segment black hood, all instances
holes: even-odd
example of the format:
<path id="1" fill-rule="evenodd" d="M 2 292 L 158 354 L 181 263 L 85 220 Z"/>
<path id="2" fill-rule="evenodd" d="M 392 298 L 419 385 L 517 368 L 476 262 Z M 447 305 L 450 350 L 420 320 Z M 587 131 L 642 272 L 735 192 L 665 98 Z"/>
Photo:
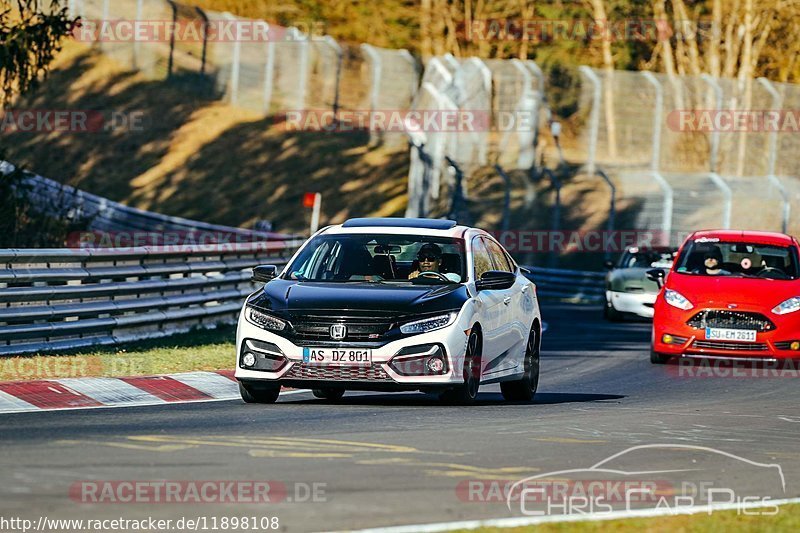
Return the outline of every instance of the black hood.
<path id="1" fill-rule="evenodd" d="M 427 314 L 458 309 L 470 298 L 465 286 L 460 284 L 434 285 L 422 285 L 377 283 L 341 283 L 307 282 L 291 280 L 275 279 L 265 285 L 264 289 L 251 296 L 248 301 L 251 305 L 285 316 L 300 314 L 387 316 Z"/>

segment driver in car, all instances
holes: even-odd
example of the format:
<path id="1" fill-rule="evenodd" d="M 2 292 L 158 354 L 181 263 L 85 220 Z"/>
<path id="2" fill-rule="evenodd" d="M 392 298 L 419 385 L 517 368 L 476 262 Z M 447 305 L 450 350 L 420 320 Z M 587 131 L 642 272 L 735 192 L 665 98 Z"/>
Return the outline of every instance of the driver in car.
<path id="1" fill-rule="evenodd" d="M 429 272 L 436 273 L 440 272 L 442 252 L 441 248 L 436 243 L 426 243 L 420 247 L 417 253 L 417 260 L 419 264 L 419 270 L 412 271 L 409 275 L 407 279 L 414 279 Z M 452 281 L 460 282 L 460 275 L 452 273 L 447 273 L 443 276 Z"/>
<path id="2" fill-rule="evenodd" d="M 723 258 L 722 253 L 719 247 L 714 246 L 704 254 L 704 262 L 703 267 L 695 269 L 694 273 L 709 275 L 730 275 L 731 272 L 721 268 L 722 258 Z"/>

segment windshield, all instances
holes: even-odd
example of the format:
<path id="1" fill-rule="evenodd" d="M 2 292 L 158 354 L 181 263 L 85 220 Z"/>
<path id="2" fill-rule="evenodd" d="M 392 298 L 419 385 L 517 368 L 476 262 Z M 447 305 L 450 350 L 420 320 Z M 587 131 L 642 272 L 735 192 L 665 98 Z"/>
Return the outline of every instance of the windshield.
<path id="1" fill-rule="evenodd" d="M 463 240 L 409 235 L 342 234 L 338 235 L 322 235 L 313 239 L 287 268 L 284 278 L 306 281 L 343 282 L 371 282 L 427 284 L 459 283 L 465 280 L 465 258 Z"/>
<path id="2" fill-rule="evenodd" d="M 796 279 L 798 274 L 796 253 L 792 247 L 788 247 L 741 242 L 722 242 L 703 240 L 688 243 L 678 261 L 676 271 L 685 274 L 758 277 L 773 279 Z"/>
<path id="3" fill-rule="evenodd" d="M 628 250 L 622 256 L 618 264 L 618 268 L 644 268 L 661 267 L 668 268 L 672 266 L 673 258 L 673 252 L 670 250 Z"/>

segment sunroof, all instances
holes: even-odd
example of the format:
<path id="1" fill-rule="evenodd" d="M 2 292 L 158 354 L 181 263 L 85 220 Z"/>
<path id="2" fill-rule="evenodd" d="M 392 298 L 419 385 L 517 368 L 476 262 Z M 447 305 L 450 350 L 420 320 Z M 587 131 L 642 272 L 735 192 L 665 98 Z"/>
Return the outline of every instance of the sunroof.
<path id="1" fill-rule="evenodd" d="M 398 227 L 427 229 L 446 230 L 451 229 L 457 225 L 457 221 L 442 219 L 385 217 L 387 218 L 355 218 L 345 221 L 341 226 L 345 228 L 372 227 Z"/>

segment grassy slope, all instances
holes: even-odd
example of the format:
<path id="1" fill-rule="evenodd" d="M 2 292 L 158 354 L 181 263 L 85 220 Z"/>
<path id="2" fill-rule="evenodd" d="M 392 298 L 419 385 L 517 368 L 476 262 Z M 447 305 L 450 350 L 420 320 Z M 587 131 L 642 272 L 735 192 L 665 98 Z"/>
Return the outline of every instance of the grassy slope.
<path id="1" fill-rule="evenodd" d="M 188 371 L 233 369 L 235 358 L 235 326 L 225 326 L 209 330 L 201 329 L 164 338 L 127 343 L 119 346 L 85 349 L 51 355 L 47 354 L 28 357 L 0 357 L 0 381 L 51 379 L 74 377 L 153 375 Z"/>
<path id="2" fill-rule="evenodd" d="M 64 133 L 13 133 L 5 136 L 9 159 L 47 176 L 136 207 L 224 224 L 248 226 L 260 218 L 273 220 L 278 230 L 301 231 L 307 227 L 308 212 L 300 207 L 302 193 L 311 190 L 323 192 L 322 222 L 339 222 L 350 216 L 397 215 L 404 211 L 408 152 L 367 147 L 368 137 L 363 132 L 339 134 L 285 131 L 275 119 L 231 107 L 205 96 L 193 83 L 153 81 L 125 70 L 112 60 L 80 44 L 70 42 L 56 61 L 51 75 L 41 88 L 14 107 L 42 109 L 88 109 L 143 113 L 145 128 L 134 132 Z"/>

